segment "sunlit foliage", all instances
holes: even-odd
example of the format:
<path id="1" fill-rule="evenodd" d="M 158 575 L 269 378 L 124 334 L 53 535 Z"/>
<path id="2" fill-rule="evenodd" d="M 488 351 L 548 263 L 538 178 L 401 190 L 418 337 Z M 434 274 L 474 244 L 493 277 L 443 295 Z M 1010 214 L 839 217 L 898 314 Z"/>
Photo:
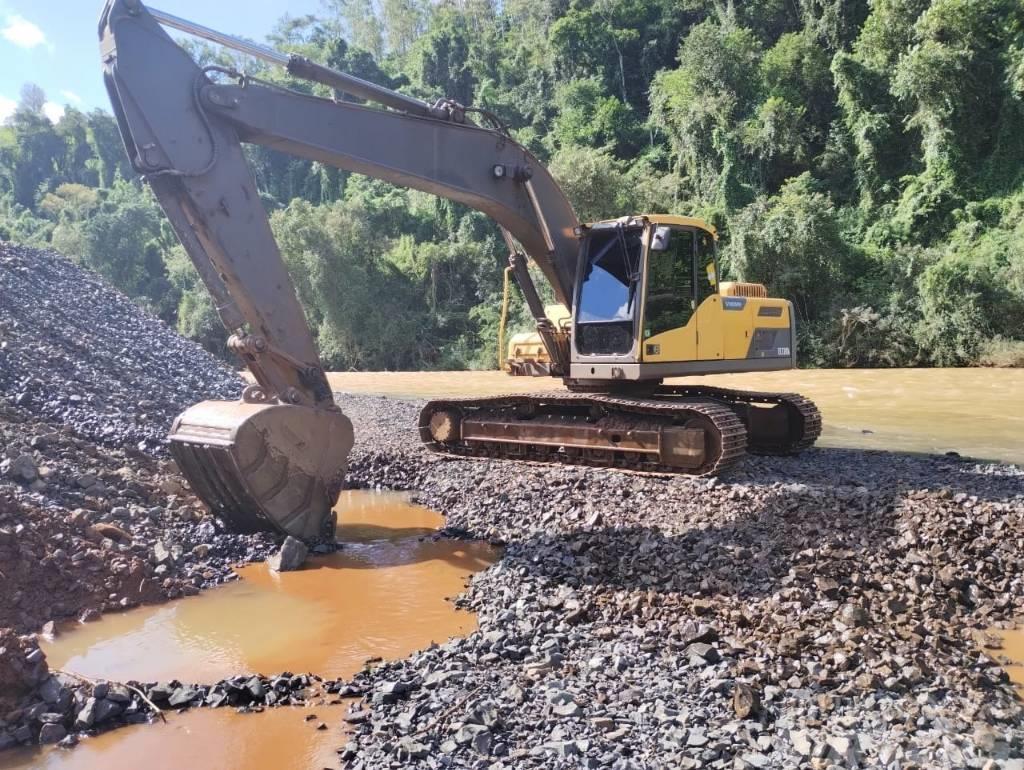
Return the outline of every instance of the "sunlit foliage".
<path id="1" fill-rule="evenodd" d="M 1018 0 L 461 0 L 329 0 L 318 15 L 284 18 L 270 37 L 271 44 L 431 102 L 443 95 L 486 110 L 553 171 L 584 221 L 652 210 L 704 216 L 720 229 L 723 267 L 734 278 L 763 281 L 798 308 L 802 359 L 813 366 L 1020 365 L 1024 358 L 1024 8 Z M 422 368 L 494 365 L 504 244 L 489 219 L 464 207 L 258 147 L 248 147 L 253 172 L 326 363 L 338 368 Z M 50 244 L 88 265 L 208 348 L 223 352 L 223 335 L 215 309 L 155 203 L 127 162 L 112 116 L 68 109 L 56 125 L 44 115 L 45 93 L 28 83 L 18 108 L 0 129 L 0 237 L 36 245 Z M 206 63 L 232 64 L 307 93 L 347 98 L 255 62 L 241 62 L 211 46 L 190 45 L 191 54 Z M 528 328 L 522 305 L 516 301 L 513 328 Z"/>

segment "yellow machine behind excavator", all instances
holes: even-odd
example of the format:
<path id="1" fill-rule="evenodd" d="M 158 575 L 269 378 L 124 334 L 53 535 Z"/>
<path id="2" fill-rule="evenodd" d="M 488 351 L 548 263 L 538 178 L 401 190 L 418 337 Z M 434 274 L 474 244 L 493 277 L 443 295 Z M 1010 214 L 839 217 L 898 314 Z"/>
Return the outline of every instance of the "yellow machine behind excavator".
<path id="1" fill-rule="evenodd" d="M 769 297 L 759 284 L 720 284 L 715 230 L 700 219 L 662 214 L 633 215 L 584 225 L 552 175 L 491 113 L 444 98 L 430 104 L 313 62 L 226 35 L 129 0 L 107 0 L 98 28 L 105 83 L 132 167 L 148 182 L 211 296 L 229 335 L 228 345 L 255 378 L 238 402 L 205 401 L 184 412 L 172 426 L 170 449 L 196 493 L 223 519 L 240 529 L 272 529 L 308 538 L 327 530 L 353 442 L 352 426 L 334 399 L 241 145 L 251 143 L 444 197 L 487 214 L 496 222 L 509 250 L 507 280 L 513 277 L 536 324 L 536 340 L 515 339 L 510 368 L 560 378 L 566 390 L 491 398 L 455 398 L 430 401 L 419 415 L 420 438 L 430 450 L 448 455 L 582 464 L 663 473 L 710 474 L 724 471 L 748 452 L 791 454 L 811 445 L 821 429 L 815 406 L 802 396 L 661 384 L 667 378 L 715 373 L 771 371 L 795 367 L 795 319 L 790 301 Z M 284 88 L 217 64 L 201 68 L 163 29 L 170 26 L 282 67 L 291 75 L 326 87 L 327 98 Z M 533 275 L 548 283 L 556 305 L 545 308 Z"/>
<path id="2" fill-rule="evenodd" d="M 538 377 L 551 375 L 551 358 L 539 333 L 535 332 L 519 332 L 508 338 L 507 349 L 505 343 L 508 313 L 510 302 L 510 282 L 509 278 L 512 268 L 505 268 L 502 309 L 499 323 L 498 340 L 498 368 L 513 376 L 531 376 Z M 561 303 L 545 305 L 545 315 L 553 327 L 565 334 L 569 334 L 572 318 L 571 312 Z"/>

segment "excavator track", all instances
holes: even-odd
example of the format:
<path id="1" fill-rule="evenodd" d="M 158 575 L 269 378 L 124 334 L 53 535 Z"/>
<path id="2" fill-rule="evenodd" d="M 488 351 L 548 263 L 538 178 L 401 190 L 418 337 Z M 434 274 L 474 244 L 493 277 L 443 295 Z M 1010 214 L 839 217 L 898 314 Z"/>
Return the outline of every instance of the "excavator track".
<path id="1" fill-rule="evenodd" d="M 798 394 L 749 391 L 703 386 L 661 386 L 652 395 L 656 398 L 701 398 L 713 400 L 730 406 L 742 420 L 748 432 L 748 453 L 763 455 L 790 455 L 797 454 L 814 444 L 823 429 L 820 412 L 811 400 Z"/>
<path id="2" fill-rule="evenodd" d="M 558 393 L 538 395 L 517 394 L 487 398 L 463 398 L 430 401 L 421 412 L 419 426 L 421 439 L 428 448 L 442 454 L 469 457 L 484 457 L 609 467 L 642 472 L 696 475 L 720 475 L 743 457 L 747 443 L 746 428 L 730 406 L 709 399 L 683 397 L 676 399 L 636 398 L 584 393 Z"/>
<path id="3" fill-rule="evenodd" d="M 694 248 L 684 283 L 667 284 L 663 299 L 685 304 L 682 286 L 699 275 L 698 258 L 708 264 L 712 294 L 722 294 L 714 279 L 713 228 L 698 220 L 662 215 L 620 217 L 584 227 L 553 174 L 500 128 L 474 124 L 455 100 L 423 101 L 299 57 L 280 53 L 144 6 L 143 0 L 106 0 L 98 27 L 106 87 L 134 170 L 144 175 L 230 333 L 228 344 L 256 380 L 237 402 L 205 401 L 177 417 L 168 436 L 181 471 L 213 511 L 239 529 L 269 529 L 307 539 L 330 531 L 331 513 L 353 443 L 352 425 L 332 399 L 313 336 L 259 196 L 240 140 L 286 151 L 298 157 L 459 202 L 496 220 L 511 251 L 506 276 L 516 278 L 554 372 L 572 375 L 570 343 L 582 319 L 565 317 L 576 296 L 584 304 L 579 283 L 581 254 L 586 255 L 588 271 L 605 257 L 641 284 L 649 277 L 650 251 L 667 248 L 673 228 L 707 236 L 707 247 Z M 447 454 L 586 464 L 660 473 L 713 474 L 724 472 L 746 452 L 793 453 L 811 444 L 821 430 L 816 408 L 802 397 L 700 388 L 660 388 L 654 377 L 638 382 L 564 382 L 583 392 L 437 401 L 423 409 L 419 430 L 428 447 Z M 286 69 L 290 75 L 389 109 L 379 109 L 279 88 L 241 75 L 214 78 L 167 34 L 166 25 Z M 791 365 L 792 311 L 759 285 L 732 285 L 732 301 L 763 305 L 750 317 L 775 317 L 765 328 L 746 328 L 752 350 L 775 357 L 765 368 Z M 547 314 L 526 260 L 530 258 L 567 312 Z M 634 302 L 633 323 L 614 327 L 635 330 L 640 304 Z M 758 367 L 753 359 L 729 364 L 729 368 Z"/>
<path id="4" fill-rule="evenodd" d="M 745 391 L 703 386 L 660 386 L 645 398 L 581 392 L 436 400 L 428 403 L 421 412 L 419 426 L 421 440 L 430 450 L 448 455 L 578 464 L 646 472 L 697 475 L 718 475 L 740 460 L 745 452 L 768 455 L 793 455 L 812 445 L 821 433 L 821 415 L 811 400 L 797 394 Z M 663 448 L 672 444 L 677 427 L 705 433 L 702 438 L 690 433 L 684 442 L 689 448 L 691 457 L 682 459 L 665 456 Z"/>

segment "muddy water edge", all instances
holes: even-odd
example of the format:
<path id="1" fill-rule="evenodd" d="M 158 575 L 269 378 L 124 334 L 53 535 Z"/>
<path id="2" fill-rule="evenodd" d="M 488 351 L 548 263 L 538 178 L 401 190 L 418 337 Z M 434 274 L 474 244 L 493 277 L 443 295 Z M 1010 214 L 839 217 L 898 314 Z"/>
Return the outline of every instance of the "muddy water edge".
<path id="1" fill-rule="evenodd" d="M 812 399 L 822 411 L 824 426 L 818 446 L 930 453 L 956 452 L 965 457 L 1024 464 L 1024 443 L 1019 439 L 1024 430 L 1024 369 L 816 369 L 669 379 L 667 384 L 700 384 L 740 389 L 800 393 Z M 387 395 L 400 398 L 426 399 L 450 396 L 489 396 L 507 393 L 560 389 L 560 380 L 548 377 L 512 377 L 497 371 L 472 372 L 341 372 L 328 374 L 334 391 Z"/>
<path id="2" fill-rule="evenodd" d="M 461 592 L 469 576 L 493 563 L 499 554 L 486 544 L 436 538 L 444 518 L 396 493 L 344 492 L 339 502 L 337 539 L 345 545 L 337 553 L 315 558 L 302 570 L 277 575 L 261 563 L 238 569 L 241 580 L 196 597 L 104 617 L 101 621 L 69 629 L 44 646 L 51 667 L 98 679 L 116 680 L 206 682 L 248 673 L 311 672 L 327 677 L 349 677 L 374 658 L 393 659 L 475 629 L 475 616 L 457 609 L 449 599 Z M 0 758 L 2 770 L 74 770 L 101 767 L 136 767 L 144 758 L 147 768 L 264 768 L 337 766 L 335 751 L 342 745 L 342 705 L 325 701 L 306 707 L 285 707 L 238 715 L 233 709 L 199 709 L 180 714 L 168 713 L 168 724 L 134 726 L 85 739 L 77 748 L 5 752 Z"/>
<path id="3" fill-rule="evenodd" d="M 1010 630 L 995 629 L 988 633 L 986 637 L 999 639 L 997 645 L 987 647 L 987 652 L 1002 663 L 1011 680 L 1017 687 L 1020 694 L 1024 698 L 1024 624 L 1014 629 Z"/>

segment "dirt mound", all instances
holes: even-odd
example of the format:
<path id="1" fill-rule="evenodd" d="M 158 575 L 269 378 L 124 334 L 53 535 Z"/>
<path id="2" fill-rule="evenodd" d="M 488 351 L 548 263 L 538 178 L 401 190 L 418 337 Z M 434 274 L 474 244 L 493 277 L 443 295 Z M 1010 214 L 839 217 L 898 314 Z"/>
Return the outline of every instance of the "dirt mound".
<path id="1" fill-rule="evenodd" d="M 0 242 L 0 468 L 0 624 L 26 633 L 51 620 L 100 612 L 197 591 L 230 576 L 229 563 L 264 553 L 270 541 L 226 535 L 189 491 L 163 453 L 163 444 L 170 421 L 182 408 L 207 397 L 233 397 L 241 382 L 234 372 L 199 347 L 181 337 L 92 274 L 55 253 Z"/>
<path id="2" fill-rule="evenodd" d="M 232 578 L 231 563 L 264 557 L 274 545 L 269 537 L 236 535 L 222 531 L 222 527 L 186 489 L 170 461 L 154 458 L 133 448 L 102 448 L 73 434 L 69 429 L 33 419 L 18 409 L 0 406 L 0 535 L 0 626 L 11 626 L 22 632 L 36 631 L 46 621 L 89 615 L 196 592 L 200 589 Z"/>
<path id="3" fill-rule="evenodd" d="M 127 693 L 99 694 L 80 682 L 51 677 L 32 637 L 18 637 L 62 620 L 93 620 L 106 612 L 190 594 L 233 578 L 232 564 L 265 558 L 275 546 L 270 536 L 229 534 L 190 492 L 163 450 L 166 432 L 173 417 L 187 406 L 205 398 L 234 398 L 242 385 L 235 372 L 87 272 L 56 254 L 0 242 L 0 629 L 0 675 L 0 749 L 30 743 L 74 742 L 74 732 L 147 719 L 145 711 Z"/>

